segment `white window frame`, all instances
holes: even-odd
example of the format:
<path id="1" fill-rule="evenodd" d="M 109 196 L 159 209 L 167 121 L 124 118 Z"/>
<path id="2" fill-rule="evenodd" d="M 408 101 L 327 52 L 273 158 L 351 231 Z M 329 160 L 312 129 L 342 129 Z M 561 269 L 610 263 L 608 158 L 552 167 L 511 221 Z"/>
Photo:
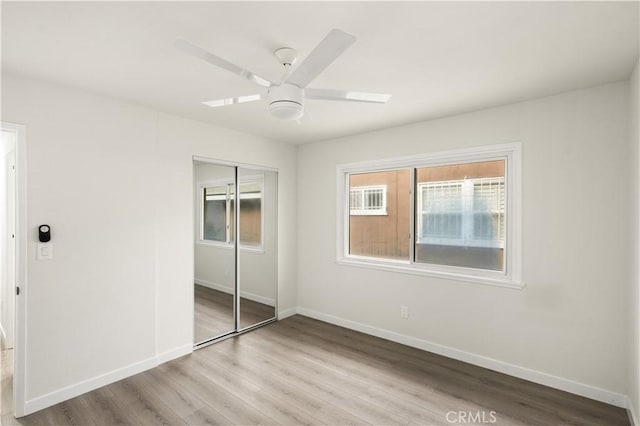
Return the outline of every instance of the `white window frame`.
<path id="1" fill-rule="evenodd" d="M 337 262 L 342 265 L 367 268 L 440 278 L 520 289 L 524 287 L 522 280 L 522 220 L 521 216 L 522 194 L 521 178 L 522 174 L 521 143 L 510 143 L 454 150 L 428 154 L 337 165 Z M 505 217 L 505 271 L 499 271 L 413 262 L 415 246 L 415 216 L 414 177 L 410 182 L 411 193 L 410 200 L 410 251 L 409 260 L 387 259 L 349 254 L 349 205 L 350 201 L 349 176 L 353 174 L 385 171 L 488 161 L 505 160 Z"/>
<path id="2" fill-rule="evenodd" d="M 349 195 L 351 197 L 351 193 L 351 192 L 356 191 L 360 193 L 359 195 L 361 198 L 361 209 L 350 209 L 350 215 L 355 216 L 376 216 L 387 215 L 387 185 L 370 185 L 368 186 L 361 186 L 351 187 Z M 382 190 L 382 196 L 381 198 L 382 204 L 379 208 L 373 209 L 366 209 L 366 198 L 364 194 L 368 190 Z M 351 198 L 350 199 L 349 204 L 351 204 Z"/>
<path id="3" fill-rule="evenodd" d="M 227 249 L 233 249 L 234 245 L 227 236 L 227 242 L 208 240 L 204 239 L 204 201 L 203 192 L 206 187 L 226 186 L 235 183 L 233 178 L 227 179 L 223 179 L 202 181 L 197 183 L 198 209 L 198 238 L 196 243 L 201 245 L 214 246 Z M 240 244 L 240 250 L 264 254 L 264 174 L 245 176 L 239 177 L 239 182 L 238 187 L 243 184 L 256 183 L 260 184 L 262 197 L 261 212 L 261 227 L 260 244 L 256 245 Z M 241 199 L 245 198 L 241 196 Z"/>

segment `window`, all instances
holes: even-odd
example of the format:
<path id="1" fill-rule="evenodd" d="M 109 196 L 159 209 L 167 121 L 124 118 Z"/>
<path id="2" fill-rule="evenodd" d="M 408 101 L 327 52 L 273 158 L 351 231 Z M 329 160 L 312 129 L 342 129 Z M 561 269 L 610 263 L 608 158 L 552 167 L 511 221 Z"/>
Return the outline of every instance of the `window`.
<path id="1" fill-rule="evenodd" d="M 338 229 L 338 260 L 343 263 L 510 286 L 520 287 L 520 222 L 519 215 L 520 195 L 519 180 L 520 148 L 517 143 L 416 157 L 338 166 L 340 195 L 339 208 L 344 219 Z"/>
<path id="2" fill-rule="evenodd" d="M 350 197 L 351 201 L 350 206 L 350 215 L 387 215 L 386 202 L 386 185 L 379 185 L 377 186 L 366 186 L 352 187 L 350 190 Z"/>
<path id="3" fill-rule="evenodd" d="M 198 187 L 202 202 L 201 205 L 200 242 L 219 245 L 233 246 L 235 237 L 234 220 L 235 185 L 232 181 L 225 180 L 213 182 L 200 183 Z M 240 243 L 242 247 L 257 248 L 262 248 L 262 235 L 263 219 L 262 214 L 263 180 L 259 177 L 243 178 L 240 184 Z"/>

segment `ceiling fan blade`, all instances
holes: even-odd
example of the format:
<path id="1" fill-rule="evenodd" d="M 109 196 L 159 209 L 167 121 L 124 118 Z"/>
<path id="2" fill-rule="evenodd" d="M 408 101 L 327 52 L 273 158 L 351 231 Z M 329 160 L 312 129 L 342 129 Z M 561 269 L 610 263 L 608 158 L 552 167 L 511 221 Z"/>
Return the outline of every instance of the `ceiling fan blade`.
<path id="1" fill-rule="evenodd" d="M 267 88 L 271 86 L 272 82 L 238 66 L 222 58 L 217 56 L 198 46 L 184 39 L 179 38 L 174 42 L 175 47 L 186 53 L 198 58 L 243 77 L 259 85 Z"/>
<path id="2" fill-rule="evenodd" d="M 304 90 L 305 98 L 309 99 L 330 100 L 376 103 L 385 103 L 393 96 L 389 94 L 382 94 L 366 92 L 337 90 L 329 89 L 322 89 L 308 88 Z"/>
<path id="3" fill-rule="evenodd" d="M 202 102 L 205 105 L 212 107 L 217 107 L 230 105 L 249 102 L 257 101 L 262 99 L 262 95 L 258 94 L 250 95 L 238 97 L 227 98 Z"/>
<path id="4" fill-rule="evenodd" d="M 296 69 L 289 77 L 286 82 L 296 85 L 302 88 L 306 87 L 313 80 L 329 65 L 351 45 L 355 42 L 356 38 L 349 34 L 338 29 L 332 29 L 329 33 L 314 49 Z"/>

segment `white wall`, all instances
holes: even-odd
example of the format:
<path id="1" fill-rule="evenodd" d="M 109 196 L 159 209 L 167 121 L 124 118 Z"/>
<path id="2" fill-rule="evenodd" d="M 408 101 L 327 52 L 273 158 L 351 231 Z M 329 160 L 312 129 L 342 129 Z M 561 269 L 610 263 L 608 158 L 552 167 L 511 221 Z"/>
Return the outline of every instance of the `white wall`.
<path id="1" fill-rule="evenodd" d="M 296 182 L 296 147 L 184 119 L 76 90 L 4 73 L 2 81 L 2 120 L 27 125 L 27 223 L 29 234 L 26 289 L 27 323 L 26 397 L 28 411 L 38 409 L 190 350 L 193 340 L 193 155 L 257 164 L 279 169 L 279 305 L 282 311 L 294 307 L 296 298 L 295 202 Z M 36 226 L 42 223 L 51 224 L 55 259 L 36 262 Z"/>
<path id="2" fill-rule="evenodd" d="M 640 424 L 640 384 L 640 244 L 640 176 L 639 172 L 640 164 L 640 126 L 639 122 L 640 112 L 639 106 L 640 94 L 639 74 L 640 70 L 640 60 L 639 60 L 631 77 L 630 82 L 629 99 L 630 103 L 629 110 L 630 168 L 632 172 L 630 181 L 632 188 L 630 199 L 632 213 L 630 227 L 632 239 L 630 253 L 631 275 L 629 300 L 630 304 L 629 343 L 628 353 L 629 357 L 628 392 L 630 407 L 634 414 L 636 424 Z"/>
<path id="3" fill-rule="evenodd" d="M 629 257 L 622 255 L 630 244 L 628 228 L 630 186 L 627 138 L 628 84 L 618 83 L 463 115 L 301 146 L 298 152 L 298 305 L 304 313 L 470 360 L 624 405 L 626 391 L 627 311 Z M 336 164 L 517 141 L 523 142 L 523 278 L 527 288 L 520 290 L 339 265 L 336 261 Z M 409 306 L 410 319 L 400 319 L 400 305 Z"/>
<path id="4" fill-rule="evenodd" d="M 239 168 L 239 177 L 261 175 L 264 182 L 262 206 L 264 216 L 263 251 L 241 249 L 240 260 L 240 288 L 242 297 L 275 307 L 276 285 L 276 225 L 276 176 L 274 172 Z M 195 235 L 195 277 L 196 283 L 230 293 L 234 293 L 235 265 L 235 252 L 231 246 L 224 247 L 199 242 L 200 234 L 200 227 L 197 211 L 201 208 L 199 194 L 194 197 L 194 207 L 196 212 Z M 234 171 L 232 167 L 203 163 L 194 165 L 194 185 L 197 189 L 200 183 L 234 178 Z"/>

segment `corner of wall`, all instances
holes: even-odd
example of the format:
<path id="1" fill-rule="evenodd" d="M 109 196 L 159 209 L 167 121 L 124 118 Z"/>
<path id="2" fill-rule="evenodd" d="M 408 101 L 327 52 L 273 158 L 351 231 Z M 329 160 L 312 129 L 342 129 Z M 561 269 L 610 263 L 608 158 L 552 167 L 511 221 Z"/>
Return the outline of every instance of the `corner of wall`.
<path id="1" fill-rule="evenodd" d="M 300 233 L 300 224 L 302 223 L 300 219 L 300 210 L 299 206 L 300 202 L 300 187 L 299 183 L 300 179 L 300 151 L 301 153 L 300 145 L 295 145 L 295 171 L 294 169 L 295 176 L 295 196 L 296 200 L 295 205 L 295 214 L 294 216 L 296 221 L 295 226 L 295 250 L 296 256 L 294 277 L 295 277 L 294 307 L 288 310 L 290 311 L 289 315 L 283 316 L 280 318 L 282 319 L 295 314 L 296 310 L 300 303 L 299 297 L 300 275 L 300 258 L 298 248 L 300 245 L 299 237 Z"/>

